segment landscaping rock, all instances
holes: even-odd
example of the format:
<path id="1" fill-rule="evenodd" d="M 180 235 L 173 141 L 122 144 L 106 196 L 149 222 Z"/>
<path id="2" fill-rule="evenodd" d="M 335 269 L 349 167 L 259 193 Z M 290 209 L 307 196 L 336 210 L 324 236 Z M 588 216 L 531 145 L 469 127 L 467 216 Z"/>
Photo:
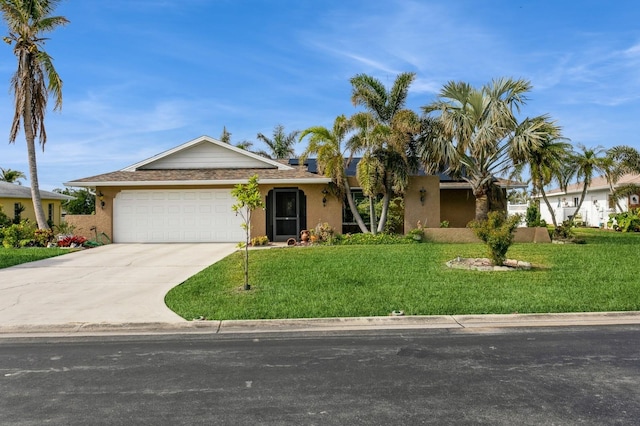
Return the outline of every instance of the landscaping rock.
<path id="1" fill-rule="evenodd" d="M 494 266 L 489 258 L 466 258 L 456 257 L 458 258 L 446 262 L 447 267 L 454 269 L 460 269 L 484 271 L 503 271 L 526 270 L 531 269 L 531 263 L 512 259 L 507 259 L 504 263 L 504 265 L 498 266 Z"/>

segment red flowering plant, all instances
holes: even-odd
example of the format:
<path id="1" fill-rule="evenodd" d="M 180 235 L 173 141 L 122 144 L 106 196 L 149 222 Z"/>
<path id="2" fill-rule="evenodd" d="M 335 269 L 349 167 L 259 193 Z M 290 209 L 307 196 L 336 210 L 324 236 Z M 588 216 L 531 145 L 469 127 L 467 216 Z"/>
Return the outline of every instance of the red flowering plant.
<path id="1" fill-rule="evenodd" d="M 79 236 L 74 236 L 66 236 L 59 240 L 58 242 L 58 246 L 61 247 L 79 247 L 83 245 L 87 240 L 85 237 Z"/>

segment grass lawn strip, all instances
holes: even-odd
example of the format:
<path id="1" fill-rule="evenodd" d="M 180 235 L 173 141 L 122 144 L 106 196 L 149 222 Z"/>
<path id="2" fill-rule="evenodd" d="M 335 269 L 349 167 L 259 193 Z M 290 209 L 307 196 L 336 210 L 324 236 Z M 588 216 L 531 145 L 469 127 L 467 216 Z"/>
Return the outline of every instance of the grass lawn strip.
<path id="1" fill-rule="evenodd" d="M 172 290 L 165 298 L 168 306 L 187 320 L 203 316 L 208 319 L 255 319 L 375 316 L 386 315 L 395 310 L 402 310 L 407 315 L 489 314 L 520 313 L 590 312 L 640 310 L 640 280 L 635 266 L 640 252 L 640 234 L 625 234 L 589 229 L 578 231 L 588 241 L 585 245 L 515 244 L 509 251 L 507 257 L 531 262 L 534 268 L 528 271 L 486 272 L 447 269 L 444 263 L 456 257 L 485 257 L 486 250 L 483 244 L 426 244 L 370 246 L 329 246 L 252 251 L 250 255 L 250 281 L 253 291 L 242 291 L 242 259 L 239 252 L 211 266 Z"/>
<path id="2" fill-rule="evenodd" d="M 0 247 L 0 269 L 25 263 L 57 256 L 64 254 L 69 253 L 70 249 L 50 248 L 43 248 L 39 247 L 15 249 Z"/>

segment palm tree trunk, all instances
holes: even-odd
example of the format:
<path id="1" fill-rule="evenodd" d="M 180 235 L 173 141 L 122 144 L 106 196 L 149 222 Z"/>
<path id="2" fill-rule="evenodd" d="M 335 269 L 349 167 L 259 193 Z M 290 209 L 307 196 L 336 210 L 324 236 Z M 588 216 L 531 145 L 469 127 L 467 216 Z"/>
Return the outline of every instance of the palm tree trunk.
<path id="1" fill-rule="evenodd" d="M 374 198 L 371 196 L 369 196 L 370 219 L 371 234 L 377 234 L 376 217 Z"/>
<path id="2" fill-rule="evenodd" d="M 489 205 L 488 192 L 486 188 L 481 187 L 473 189 L 473 193 L 475 197 L 475 220 L 479 221 L 486 220 L 488 216 L 489 209 Z"/>
<path id="3" fill-rule="evenodd" d="M 614 194 L 615 190 L 613 185 L 612 182 L 609 182 L 609 188 L 610 192 L 609 196 L 609 200 L 607 200 L 607 204 L 610 200 L 615 199 L 614 208 L 617 207 L 618 210 L 614 210 L 614 213 L 623 212 L 623 208 L 621 206 L 619 202 L 619 198 L 614 198 Z"/>
<path id="4" fill-rule="evenodd" d="M 347 201 L 356 222 L 363 233 L 369 233 L 367 227 L 358 211 L 354 201 L 353 197 L 347 178 L 344 178 L 344 184 Z"/>
<path id="5" fill-rule="evenodd" d="M 554 227 L 557 227 L 557 221 L 554 210 L 553 209 L 548 199 L 543 187 L 541 185 L 540 190 L 540 192 L 551 215 L 552 221 Z"/>
<path id="6" fill-rule="evenodd" d="M 380 220 L 379 221 L 377 231 L 379 233 L 383 232 L 387 220 L 390 201 L 390 196 L 388 191 L 384 194 L 383 199 L 383 203 Z"/>
<path id="7" fill-rule="evenodd" d="M 572 216 L 571 221 L 574 222 L 575 217 L 579 212 L 583 202 L 586 196 L 586 194 L 588 186 L 587 182 L 585 181 L 583 189 L 580 200 L 577 207 Z"/>
<path id="8" fill-rule="evenodd" d="M 32 118 L 33 114 L 32 105 L 32 95 L 30 86 L 26 83 L 25 94 L 25 101 L 24 124 L 25 136 L 27 147 L 32 200 L 37 223 L 39 229 L 49 229 L 42 205 L 38 180 L 36 156 L 35 141 L 35 136 L 33 130 Z"/>

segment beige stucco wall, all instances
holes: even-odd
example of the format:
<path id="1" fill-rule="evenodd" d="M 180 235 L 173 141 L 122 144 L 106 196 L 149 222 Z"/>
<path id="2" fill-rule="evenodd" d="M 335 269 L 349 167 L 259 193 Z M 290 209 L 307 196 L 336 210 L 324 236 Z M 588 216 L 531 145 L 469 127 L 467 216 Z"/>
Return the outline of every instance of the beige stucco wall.
<path id="1" fill-rule="evenodd" d="M 406 233 L 416 228 L 419 220 L 423 227 L 439 228 L 440 222 L 440 217 L 441 203 L 439 191 L 439 178 L 436 176 L 417 176 L 411 178 L 404 197 L 405 208 L 404 229 Z M 420 199 L 421 195 L 420 190 L 425 189 L 424 204 Z"/>
<path id="2" fill-rule="evenodd" d="M 94 239 L 97 234 L 105 233 L 111 241 L 113 238 L 113 199 L 120 189 L 107 187 L 99 187 L 95 189 L 97 194 L 102 194 L 102 197 L 96 196 L 95 214 L 89 215 L 65 215 L 65 221 L 75 227 L 74 234 L 90 239 Z M 93 226 L 97 230 L 90 230 Z M 103 201 L 105 206 L 101 205 Z"/>
<path id="3" fill-rule="evenodd" d="M 424 230 L 425 236 L 427 241 L 437 242 L 458 243 L 479 243 L 480 241 L 474 234 L 472 229 L 468 228 L 433 228 Z M 514 242 L 521 243 L 552 243 L 548 231 L 543 227 L 535 228 L 517 228 L 514 237 Z"/>
<path id="4" fill-rule="evenodd" d="M 26 208 L 21 214 L 21 219 L 27 219 L 32 222 L 36 223 L 35 211 L 33 205 L 32 198 L 0 198 L 0 205 L 4 214 L 6 214 L 10 219 L 14 219 L 14 207 L 15 203 L 20 203 Z M 42 199 L 42 206 L 44 210 L 45 217 L 48 218 L 48 205 L 53 203 L 53 213 L 52 218 L 54 225 L 59 225 L 62 219 L 61 208 L 61 200 L 52 200 Z"/>

